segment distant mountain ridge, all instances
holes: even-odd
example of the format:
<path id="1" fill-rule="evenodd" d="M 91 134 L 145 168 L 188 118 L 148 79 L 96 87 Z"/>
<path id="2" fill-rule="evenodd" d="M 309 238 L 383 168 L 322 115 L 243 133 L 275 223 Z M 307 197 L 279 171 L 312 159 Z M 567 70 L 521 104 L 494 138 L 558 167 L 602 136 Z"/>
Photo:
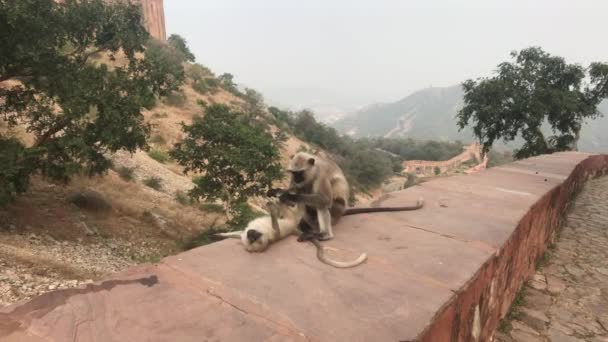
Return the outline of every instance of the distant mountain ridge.
<path id="1" fill-rule="evenodd" d="M 455 115 L 463 104 L 463 92 L 460 85 L 448 87 L 433 87 L 420 90 L 394 103 L 370 105 L 336 122 L 331 125 L 342 133 L 357 137 L 404 137 L 418 139 L 447 140 L 460 140 L 466 143 L 474 141 L 474 137 L 471 130 L 466 128 L 462 131 L 458 131 Z M 600 111 L 606 115 L 595 120 L 590 120 L 583 126 L 579 147 L 580 151 L 599 152 L 608 152 L 608 101 L 603 101 L 599 107 Z M 512 149 L 518 146 L 517 141 L 508 144 L 498 143 L 495 147 Z"/>

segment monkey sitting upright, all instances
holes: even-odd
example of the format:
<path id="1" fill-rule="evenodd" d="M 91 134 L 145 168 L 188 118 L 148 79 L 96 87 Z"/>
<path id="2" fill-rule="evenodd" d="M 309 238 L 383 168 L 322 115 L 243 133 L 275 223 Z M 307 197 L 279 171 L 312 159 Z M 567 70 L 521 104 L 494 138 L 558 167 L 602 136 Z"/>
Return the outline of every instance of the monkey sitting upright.
<path id="1" fill-rule="evenodd" d="M 422 208 L 425 200 L 419 198 L 416 206 L 361 208 L 346 208 L 346 202 L 349 197 L 349 186 L 344 174 L 338 165 L 330 159 L 303 152 L 299 152 L 291 158 L 287 170 L 291 176 L 289 188 L 285 191 L 273 189 L 268 194 L 281 192 L 279 199 L 283 202 L 290 202 L 303 203 L 306 207 L 306 212 L 303 219 L 309 227 L 318 227 L 319 235 L 315 237 L 320 240 L 327 240 L 333 238 L 332 225 L 336 223 L 342 216 L 363 213 L 416 210 Z"/>

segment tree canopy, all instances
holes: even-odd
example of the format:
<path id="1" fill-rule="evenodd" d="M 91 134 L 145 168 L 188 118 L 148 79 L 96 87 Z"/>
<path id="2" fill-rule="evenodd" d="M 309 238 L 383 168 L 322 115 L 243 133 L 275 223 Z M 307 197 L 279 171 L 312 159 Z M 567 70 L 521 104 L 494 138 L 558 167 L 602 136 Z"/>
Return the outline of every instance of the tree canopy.
<path id="1" fill-rule="evenodd" d="M 144 57 L 149 36 L 142 24 L 141 9 L 127 2 L 88 1 L 68 0 L 58 3 L 52 0 L 0 0 L 0 109 L 0 122 L 4 121 L 9 127 L 0 134 L 0 147 L 4 171 L 0 173 L 0 201 L 5 201 L 26 190 L 30 175 L 39 172 L 53 180 L 66 181 L 76 173 L 100 174 L 111 165 L 105 153 L 123 149 L 130 151 L 145 147 L 149 129 L 143 120 L 141 109 L 154 103 L 155 96 L 174 90 L 179 84 L 163 60 Z M 21 124 L 33 138 L 34 143 L 27 146 L 9 134 L 10 129 Z M 97 60 L 100 56 L 109 58 L 110 63 Z"/>
<path id="2" fill-rule="evenodd" d="M 510 53 L 513 61 L 500 63 L 494 77 L 468 80 L 463 83 L 464 93 L 464 107 L 457 113 L 458 125 L 461 129 L 471 124 L 474 133 L 482 144 L 484 153 L 489 151 L 496 140 L 512 141 L 520 135 L 525 141 L 522 147 L 515 152 L 515 157 L 520 158 L 566 150 L 575 149 L 584 120 L 596 118 L 600 114 L 597 109 L 597 105 L 608 96 L 608 64 L 592 63 L 586 68 L 576 64 L 568 64 L 562 57 L 550 55 L 537 46 Z M 553 135 L 546 137 L 542 125 L 548 125 Z"/>
<path id="3" fill-rule="evenodd" d="M 184 172 L 192 171 L 202 176 L 195 178 L 195 188 L 190 191 L 190 195 L 195 198 L 210 201 L 219 199 L 226 203 L 229 214 L 235 214 L 239 204 L 244 203 L 249 197 L 264 194 L 274 181 L 282 178 L 279 145 L 271 134 L 262 125 L 253 125 L 250 121 L 250 115 L 231 110 L 228 106 L 216 104 L 206 107 L 204 115 L 201 119 L 196 120 L 190 125 L 182 125 L 186 138 L 181 142 L 177 143 L 171 152 L 171 156 L 184 168 Z"/>
<path id="4" fill-rule="evenodd" d="M 174 49 L 182 54 L 185 60 L 191 62 L 195 62 L 195 56 L 190 50 L 185 39 L 179 35 L 173 33 L 167 40 L 169 45 Z"/>

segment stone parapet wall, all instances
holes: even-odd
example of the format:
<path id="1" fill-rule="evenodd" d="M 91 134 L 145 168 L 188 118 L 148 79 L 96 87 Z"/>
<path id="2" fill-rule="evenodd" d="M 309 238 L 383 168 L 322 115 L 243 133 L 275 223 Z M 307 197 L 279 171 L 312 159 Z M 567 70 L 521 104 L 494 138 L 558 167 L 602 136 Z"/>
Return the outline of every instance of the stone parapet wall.
<path id="1" fill-rule="evenodd" d="M 608 173 L 608 156 L 570 152 L 536 157 L 481 171 L 475 174 L 441 178 L 382 196 L 377 205 L 386 206 L 408 205 L 423 197 L 426 206 L 414 211 L 345 216 L 335 227 L 333 240 L 323 242 L 329 256 L 338 260 L 351 260 L 364 250 L 369 255 L 366 264 L 342 271 L 320 263 L 311 244 L 298 242 L 291 237 L 273 245 L 263 253 L 246 253 L 237 240 L 225 240 L 165 258 L 155 265 L 141 265 L 80 288 L 53 291 L 24 302 L 0 309 L 0 341 L 169 341 L 192 342 L 204 340 L 233 341 L 469 341 L 481 342 L 490 341 L 501 317 L 505 315 L 522 283 L 533 273 L 537 262 L 552 241 L 572 199 L 587 179 Z"/>
<path id="2" fill-rule="evenodd" d="M 419 340 L 431 342 L 442 341 L 489 341 L 497 327 L 500 319 L 507 313 L 520 287 L 534 274 L 537 262 L 547 249 L 549 244 L 555 242 L 558 231 L 574 197 L 588 179 L 608 174 L 608 155 L 600 155 L 590 157 L 577 165 L 564 182 L 540 198 L 522 218 L 511 236 L 498 252 L 483 265 L 475 275 L 437 315 L 430 326 L 420 336 Z"/>

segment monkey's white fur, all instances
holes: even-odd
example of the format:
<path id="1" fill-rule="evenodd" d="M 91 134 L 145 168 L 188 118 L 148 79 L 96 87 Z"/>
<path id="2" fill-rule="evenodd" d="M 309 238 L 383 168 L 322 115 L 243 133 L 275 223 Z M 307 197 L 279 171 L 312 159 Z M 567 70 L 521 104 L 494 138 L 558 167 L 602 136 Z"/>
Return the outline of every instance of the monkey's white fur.
<path id="1" fill-rule="evenodd" d="M 277 200 L 273 199 L 266 204 L 271 215 L 257 218 L 249 222 L 245 230 L 233 232 L 216 234 L 219 236 L 227 238 L 235 238 L 240 239 L 245 249 L 249 252 L 262 252 L 266 250 L 270 244 L 291 235 L 298 234 L 298 226 L 300 221 L 304 215 L 305 210 L 302 204 L 293 205 L 279 204 Z M 355 260 L 348 262 L 341 262 L 330 259 L 325 256 L 324 249 L 317 240 L 311 240 L 317 251 L 317 258 L 322 262 L 328 265 L 338 268 L 348 268 L 360 265 L 367 260 L 367 254 L 363 253 Z M 261 234 L 255 241 L 249 242 L 248 235 L 248 231 L 254 231 Z M 273 215 L 277 219 L 278 233 L 273 227 Z"/>

